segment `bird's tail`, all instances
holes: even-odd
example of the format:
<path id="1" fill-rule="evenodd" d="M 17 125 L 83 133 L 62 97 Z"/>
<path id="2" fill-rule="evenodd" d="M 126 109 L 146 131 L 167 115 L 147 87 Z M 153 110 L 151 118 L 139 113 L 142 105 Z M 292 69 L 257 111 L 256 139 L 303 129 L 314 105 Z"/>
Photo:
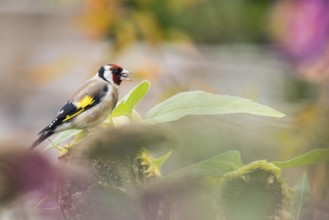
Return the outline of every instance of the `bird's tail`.
<path id="1" fill-rule="evenodd" d="M 54 132 L 47 130 L 49 131 L 46 131 L 40 134 L 39 138 L 32 144 L 30 148 L 32 149 L 39 145 L 39 144 L 49 137 L 54 134 Z"/>

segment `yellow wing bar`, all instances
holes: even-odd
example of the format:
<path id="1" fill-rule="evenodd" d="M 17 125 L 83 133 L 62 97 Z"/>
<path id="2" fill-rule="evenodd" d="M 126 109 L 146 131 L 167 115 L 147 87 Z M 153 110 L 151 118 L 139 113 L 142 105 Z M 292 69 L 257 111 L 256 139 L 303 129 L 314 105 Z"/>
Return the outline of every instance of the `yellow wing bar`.
<path id="1" fill-rule="evenodd" d="M 88 106 L 89 105 L 93 104 L 94 100 L 93 98 L 88 95 L 85 96 L 85 97 L 80 100 L 77 104 L 77 108 L 80 109 L 78 108 L 82 108 L 82 109 Z"/>
<path id="2" fill-rule="evenodd" d="M 78 115 L 82 112 L 83 112 L 84 109 L 81 109 L 75 113 L 71 115 L 67 115 L 66 118 L 61 122 L 64 122 Z"/>
<path id="3" fill-rule="evenodd" d="M 95 100 L 91 97 L 87 95 L 85 97 L 80 100 L 77 104 L 76 108 L 79 109 L 78 111 L 71 115 L 67 115 L 65 119 L 61 122 L 64 122 L 78 115 L 83 112 L 86 107 L 94 103 Z"/>

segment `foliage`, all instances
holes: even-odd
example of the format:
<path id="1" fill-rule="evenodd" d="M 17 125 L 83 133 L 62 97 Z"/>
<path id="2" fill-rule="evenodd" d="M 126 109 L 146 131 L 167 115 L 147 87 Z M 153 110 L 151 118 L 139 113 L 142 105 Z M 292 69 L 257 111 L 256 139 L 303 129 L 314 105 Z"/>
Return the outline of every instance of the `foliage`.
<path id="1" fill-rule="evenodd" d="M 149 123 L 155 123 L 172 121 L 177 120 L 187 115 L 227 114 L 236 113 L 246 113 L 265 116 L 279 117 L 283 117 L 285 115 L 273 109 L 251 101 L 247 99 L 237 97 L 221 95 L 214 95 L 206 92 L 200 91 L 190 91 L 186 92 L 180 93 L 168 99 L 154 107 L 146 114 L 145 121 Z"/>
<path id="2" fill-rule="evenodd" d="M 125 116 L 130 117 L 132 114 L 134 108 L 142 98 L 146 95 L 150 88 L 150 83 L 147 81 L 143 81 L 132 90 L 119 102 L 114 110 L 111 115 L 113 116 L 111 117 L 121 116 Z"/>
<path id="3" fill-rule="evenodd" d="M 135 42 L 140 39 L 147 41 L 150 45 L 156 45 L 164 40 L 182 39 L 189 40 L 186 34 L 173 26 L 172 23 L 173 22 L 167 14 L 176 11 L 181 12 L 186 6 L 196 4 L 197 0 L 188 0 L 182 1 L 178 4 L 173 1 L 143 1 L 137 0 L 129 1 L 107 0 L 87 0 L 85 10 L 81 19 L 82 22 L 91 33 L 95 36 L 107 36 L 115 41 L 115 49 L 119 50 L 130 44 Z"/>
<path id="4" fill-rule="evenodd" d="M 291 168 L 296 167 L 313 165 L 321 163 L 325 163 L 329 161 L 329 150 L 328 148 L 326 149 L 317 149 L 291 159 L 287 161 L 281 161 L 273 162 L 273 164 L 281 168 Z"/>
<path id="5" fill-rule="evenodd" d="M 119 50 L 139 40 L 143 40 L 152 45 L 156 45 L 165 40 L 176 40 L 191 41 L 191 39 L 197 42 L 209 43 L 264 40 L 266 37 L 265 33 L 266 31 L 264 23 L 267 21 L 266 15 L 270 5 L 270 1 L 261 1 L 251 4 L 247 1 L 224 1 L 208 0 L 202 1 L 198 0 L 164 1 L 160 1 L 148 0 L 144 1 L 138 0 L 129 1 L 107 0 L 87 0 L 84 6 L 84 11 L 80 20 L 92 36 L 106 36 L 114 41 L 115 49 Z"/>
<path id="6" fill-rule="evenodd" d="M 170 132 L 159 125 L 193 115 L 245 113 L 261 116 L 283 117 L 284 114 L 264 105 L 259 104 L 250 100 L 238 97 L 211 94 L 203 91 L 192 91 L 180 93 L 162 102 L 149 110 L 144 119 L 139 115 L 135 108 L 150 89 L 149 81 L 143 81 L 138 85 L 120 101 L 110 117 L 102 126 L 109 128 L 86 140 L 78 150 L 94 161 L 93 172 L 100 172 L 101 178 L 110 179 L 115 175 L 115 181 L 121 178 L 119 172 L 112 174 L 107 172 L 113 172 L 115 164 L 120 164 L 129 170 L 131 166 L 135 173 L 121 188 L 133 182 L 141 184 L 153 178 L 158 179 L 157 183 L 150 188 L 160 190 L 164 188 L 176 191 L 180 186 L 174 182 L 188 179 L 195 181 L 202 180 L 200 193 L 207 197 L 207 203 L 218 204 L 218 208 L 212 209 L 210 215 L 225 216 L 226 220 L 235 219 L 264 219 L 266 215 L 270 219 L 282 218 L 289 219 L 294 218 L 298 219 L 309 214 L 310 206 L 310 191 L 306 174 L 299 181 L 294 188 L 290 189 L 282 175 L 282 169 L 313 165 L 329 162 L 329 149 L 317 149 L 286 161 L 269 162 L 261 160 L 245 165 L 242 160 L 239 151 L 230 151 L 222 153 L 175 171 L 164 176 L 161 175 L 161 167 L 169 159 L 172 152 L 168 139 L 175 139 Z M 74 136 L 79 135 L 79 131 L 64 131 L 55 139 L 53 145 L 60 145 L 65 141 Z M 158 158 L 152 156 L 152 152 L 160 142 L 164 142 L 167 153 Z M 171 199 L 187 198 L 187 203 L 191 202 L 190 194 L 175 193 Z M 98 189 L 103 185 L 112 192 L 111 187 L 102 180 L 92 187 Z M 151 210 L 158 210 L 155 215 L 161 215 L 164 204 L 158 204 L 157 208 Z M 157 191 L 156 195 L 162 202 L 166 202 L 161 193 Z M 126 118 L 123 123 L 115 123 L 119 119 Z M 75 188 L 71 183 L 67 183 L 68 189 Z M 103 170 L 103 166 L 110 166 L 111 170 Z M 88 201 L 88 196 L 84 196 L 84 202 Z M 296 191 L 292 198 L 291 191 Z M 252 196 L 254 202 L 249 202 Z M 69 154 L 67 158 L 73 159 Z M 111 158 L 110 162 L 105 158 Z M 198 188 L 192 188 L 193 192 Z M 292 201 L 292 205 L 290 209 L 290 201 Z M 217 195 L 214 199 L 212 194 Z M 127 166 L 126 161 L 130 161 Z M 124 178 L 128 177 L 124 173 Z M 222 210 L 232 210 L 227 212 Z"/>

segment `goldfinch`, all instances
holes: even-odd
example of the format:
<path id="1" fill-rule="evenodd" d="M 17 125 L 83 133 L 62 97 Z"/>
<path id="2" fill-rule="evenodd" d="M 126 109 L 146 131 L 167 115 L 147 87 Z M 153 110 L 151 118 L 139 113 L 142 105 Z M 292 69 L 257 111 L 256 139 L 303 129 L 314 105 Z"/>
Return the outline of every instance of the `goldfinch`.
<path id="1" fill-rule="evenodd" d="M 109 115 L 116 106 L 118 99 L 118 90 L 119 86 L 123 80 L 129 80 L 129 72 L 118 65 L 113 64 L 109 64 L 101 67 L 98 71 L 95 76 L 88 80 L 68 102 L 62 107 L 53 121 L 46 127 L 38 133 L 41 136 L 32 144 L 31 148 L 33 148 L 55 133 L 70 129 L 87 129 L 101 124 Z"/>

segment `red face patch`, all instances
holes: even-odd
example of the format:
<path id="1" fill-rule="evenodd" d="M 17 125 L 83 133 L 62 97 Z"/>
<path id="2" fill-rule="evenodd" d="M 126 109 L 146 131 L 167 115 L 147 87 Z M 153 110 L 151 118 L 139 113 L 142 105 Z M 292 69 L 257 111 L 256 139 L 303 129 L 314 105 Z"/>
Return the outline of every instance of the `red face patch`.
<path id="1" fill-rule="evenodd" d="M 112 79 L 115 84 L 120 85 L 122 81 L 120 75 L 116 74 L 112 74 Z"/>
<path id="2" fill-rule="evenodd" d="M 120 74 L 123 70 L 124 69 L 120 66 L 115 64 L 112 64 L 110 70 L 112 73 L 112 79 L 115 84 L 120 85 L 122 81 L 121 78 Z"/>

